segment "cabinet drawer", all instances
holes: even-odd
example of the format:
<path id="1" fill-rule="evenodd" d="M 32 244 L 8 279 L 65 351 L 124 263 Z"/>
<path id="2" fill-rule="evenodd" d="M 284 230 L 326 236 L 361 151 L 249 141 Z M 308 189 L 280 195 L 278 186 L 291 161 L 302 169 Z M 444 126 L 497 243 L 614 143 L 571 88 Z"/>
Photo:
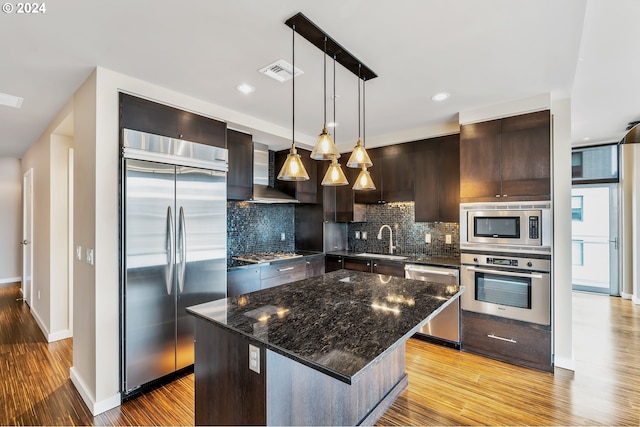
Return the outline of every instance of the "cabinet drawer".
<path id="1" fill-rule="evenodd" d="M 306 263 L 304 259 L 299 259 L 294 261 L 287 261 L 274 263 L 263 267 L 261 273 L 261 288 L 263 289 L 303 279 L 306 277 Z"/>
<path id="2" fill-rule="evenodd" d="M 325 263 L 324 256 L 317 256 L 313 257 L 307 258 L 305 263 L 306 269 L 306 273 L 305 278 L 311 278 L 321 276 L 325 271 Z"/>
<path id="3" fill-rule="evenodd" d="M 371 260 L 365 259 L 357 259 L 345 257 L 344 259 L 343 268 L 349 270 L 359 271 L 364 272 L 372 272 L 372 264 Z"/>
<path id="4" fill-rule="evenodd" d="M 260 289 L 260 280 L 261 276 L 259 267 L 252 268 L 244 268 L 234 269 L 227 272 L 227 297 L 234 297 L 243 294 L 256 291 Z"/>
<path id="5" fill-rule="evenodd" d="M 551 331 L 544 326 L 481 314 L 461 310 L 461 344 L 463 351 L 476 353 L 512 363 L 545 371 L 553 372 L 553 366 L 551 360 Z"/>
<path id="6" fill-rule="evenodd" d="M 376 260 L 373 263 L 373 268 L 372 272 L 389 276 L 401 277 L 405 277 L 404 263 L 396 262 L 392 261 Z"/>

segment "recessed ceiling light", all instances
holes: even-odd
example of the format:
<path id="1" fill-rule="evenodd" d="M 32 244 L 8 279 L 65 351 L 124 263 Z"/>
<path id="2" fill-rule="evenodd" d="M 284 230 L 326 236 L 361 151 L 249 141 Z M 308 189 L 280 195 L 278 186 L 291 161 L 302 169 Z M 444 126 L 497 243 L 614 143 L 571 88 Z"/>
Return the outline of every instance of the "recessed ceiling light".
<path id="1" fill-rule="evenodd" d="M 252 86 L 248 84 L 244 83 L 237 85 L 236 88 L 238 91 L 244 94 L 249 94 L 255 91 L 255 88 Z"/>
<path id="2" fill-rule="evenodd" d="M 590 137 L 586 137 L 582 139 L 585 141 L 589 141 L 590 139 Z"/>
<path id="3" fill-rule="evenodd" d="M 434 101 L 442 101 L 447 99 L 451 96 L 450 95 L 449 93 L 442 92 L 434 95 L 433 95 L 431 99 Z"/>
<path id="4" fill-rule="evenodd" d="M 22 102 L 23 102 L 23 98 L 3 93 L 0 93 L 0 105 L 3 105 L 15 108 L 21 108 Z"/>

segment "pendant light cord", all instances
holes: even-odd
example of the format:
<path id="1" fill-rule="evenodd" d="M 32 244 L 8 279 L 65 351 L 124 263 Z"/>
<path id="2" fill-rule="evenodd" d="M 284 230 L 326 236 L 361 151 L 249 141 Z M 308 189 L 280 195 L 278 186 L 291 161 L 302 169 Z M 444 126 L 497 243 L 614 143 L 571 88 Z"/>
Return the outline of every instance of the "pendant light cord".
<path id="1" fill-rule="evenodd" d="M 292 149 L 295 145 L 295 24 L 293 24 L 292 29 L 292 71 Z"/>
<path id="2" fill-rule="evenodd" d="M 358 67 L 358 139 L 360 139 L 361 133 L 361 120 L 360 122 L 361 116 L 361 109 L 360 111 L 361 105 L 360 89 L 361 81 L 360 73 L 361 69 L 361 65 L 359 62 Z"/>
<path id="3" fill-rule="evenodd" d="M 362 117 L 363 125 L 363 138 L 362 143 L 364 148 L 366 140 L 366 109 L 365 111 L 366 103 L 366 77 L 361 80 L 363 80 L 362 84 L 363 90 L 362 89 L 363 101 L 363 107 L 362 105 L 363 113 L 363 119 Z"/>
<path id="4" fill-rule="evenodd" d="M 323 102 L 324 108 L 324 123 L 326 126 L 326 64 L 327 42 L 327 38 L 325 35 L 324 42 L 324 54 L 323 58 L 324 62 L 324 104 Z"/>
<path id="5" fill-rule="evenodd" d="M 336 65 L 335 67 L 336 61 L 336 57 L 334 54 L 333 71 L 333 134 L 334 144 L 336 140 L 336 127 L 337 129 L 336 122 Z"/>

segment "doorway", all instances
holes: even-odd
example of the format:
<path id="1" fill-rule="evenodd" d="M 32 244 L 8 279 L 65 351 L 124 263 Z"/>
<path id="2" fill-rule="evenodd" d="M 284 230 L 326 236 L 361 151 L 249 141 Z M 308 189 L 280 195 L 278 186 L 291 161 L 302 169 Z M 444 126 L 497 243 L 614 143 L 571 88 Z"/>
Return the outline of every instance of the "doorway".
<path id="1" fill-rule="evenodd" d="M 604 184 L 587 184 L 573 185 L 571 198 L 572 206 L 572 284 L 573 290 L 612 295 L 619 295 L 620 290 L 619 281 L 619 270 L 618 183 L 606 183 Z"/>
<path id="2" fill-rule="evenodd" d="M 33 234 L 33 170 L 32 168 L 23 174 L 23 238 L 21 242 L 22 247 L 22 289 L 23 299 L 30 307 L 32 306 L 33 278 L 33 242 L 32 238 Z"/>

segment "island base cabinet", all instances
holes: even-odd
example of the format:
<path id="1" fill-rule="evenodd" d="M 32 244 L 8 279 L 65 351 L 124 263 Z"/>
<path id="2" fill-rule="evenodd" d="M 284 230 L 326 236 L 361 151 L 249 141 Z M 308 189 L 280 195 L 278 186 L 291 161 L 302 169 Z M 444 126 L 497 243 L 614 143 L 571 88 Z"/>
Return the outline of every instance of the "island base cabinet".
<path id="1" fill-rule="evenodd" d="M 377 363 L 363 371 L 350 385 L 344 382 L 274 352 L 267 351 L 267 425 L 373 425 L 379 419 L 408 384 L 408 377 L 404 371 L 405 361 L 405 351 L 404 344 L 391 351 Z"/>
<path id="2" fill-rule="evenodd" d="M 551 332 L 549 327 L 520 321 L 461 310 L 461 350 L 486 356 L 511 363 L 553 373 L 553 367 L 551 355 Z"/>
<path id="3" fill-rule="evenodd" d="M 389 350 L 375 363 L 367 367 L 348 383 L 252 342 L 209 321 L 196 318 L 195 364 L 195 425 L 374 425 L 408 385 L 408 378 L 405 372 L 405 349 L 404 342 Z M 260 349 L 259 374 L 249 369 L 249 343 Z M 338 353 L 330 357 L 342 357 Z"/>
<path id="4" fill-rule="evenodd" d="M 230 333 L 208 321 L 196 318 L 194 374 L 195 372 L 195 425 L 266 425 L 266 403 L 265 396 L 266 386 L 265 357 L 259 358 L 260 374 L 249 369 L 249 340 L 237 334 Z"/>

